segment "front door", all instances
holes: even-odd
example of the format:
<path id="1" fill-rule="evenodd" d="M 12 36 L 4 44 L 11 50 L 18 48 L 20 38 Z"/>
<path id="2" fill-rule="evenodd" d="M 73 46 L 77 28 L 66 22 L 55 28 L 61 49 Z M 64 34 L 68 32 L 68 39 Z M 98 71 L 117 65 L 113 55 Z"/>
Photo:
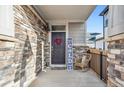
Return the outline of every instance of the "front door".
<path id="1" fill-rule="evenodd" d="M 65 63 L 65 32 L 52 32 L 51 37 L 52 35 L 51 43 L 52 41 L 51 46 L 52 44 L 51 49 L 52 47 L 51 51 L 52 49 L 51 54 L 52 52 L 51 57 L 52 57 L 51 60 L 51 64 L 58 65 L 66 64 Z"/>

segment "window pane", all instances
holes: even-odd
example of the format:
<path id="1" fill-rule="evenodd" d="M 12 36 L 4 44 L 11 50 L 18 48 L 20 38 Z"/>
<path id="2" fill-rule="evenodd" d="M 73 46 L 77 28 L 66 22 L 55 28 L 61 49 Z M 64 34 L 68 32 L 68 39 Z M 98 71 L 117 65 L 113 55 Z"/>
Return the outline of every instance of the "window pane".
<path id="1" fill-rule="evenodd" d="M 56 31 L 65 30 L 65 25 L 52 25 L 52 31 Z"/>

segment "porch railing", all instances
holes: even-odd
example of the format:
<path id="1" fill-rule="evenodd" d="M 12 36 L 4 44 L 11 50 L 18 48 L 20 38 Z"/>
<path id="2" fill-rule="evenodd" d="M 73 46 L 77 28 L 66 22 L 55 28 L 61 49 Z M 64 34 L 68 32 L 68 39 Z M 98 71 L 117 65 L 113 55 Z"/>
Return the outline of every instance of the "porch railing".
<path id="1" fill-rule="evenodd" d="M 108 66 L 107 59 L 107 52 L 105 51 L 101 51 L 97 49 L 90 49 L 90 53 L 92 56 L 91 60 L 89 65 L 91 69 L 95 71 L 101 80 L 105 80 L 103 81 L 107 82 L 107 64 Z"/>

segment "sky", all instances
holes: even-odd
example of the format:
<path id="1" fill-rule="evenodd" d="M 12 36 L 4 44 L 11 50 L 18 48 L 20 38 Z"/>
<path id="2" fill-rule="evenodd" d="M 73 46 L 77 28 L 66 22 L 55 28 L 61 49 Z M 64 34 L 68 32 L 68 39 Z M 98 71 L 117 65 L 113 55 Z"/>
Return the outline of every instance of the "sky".
<path id="1" fill-rule="evenodd" d="M 103 11 L 106 6 L 104 5 L 98 5 L 98 7 L 97 5 L 95 9 L 90 16 L 87 21 L 87 32 L 93 33 L 94 32 L 103 33 L 103 17 L 98 15 Z M 102 34 L 101 33 L 101 35 L 102 35 Z"/>

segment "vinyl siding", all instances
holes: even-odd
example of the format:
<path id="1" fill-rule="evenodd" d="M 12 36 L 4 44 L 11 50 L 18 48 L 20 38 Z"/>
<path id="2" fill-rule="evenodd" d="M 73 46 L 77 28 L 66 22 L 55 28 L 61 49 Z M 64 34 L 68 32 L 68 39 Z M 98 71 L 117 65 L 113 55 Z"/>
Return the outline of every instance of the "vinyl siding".
<path id="1" fill-rule="evenodd" d="M 13 11 L 13 7 L 9 5 L 4 5 L 0 6 L 0 34 L 4 35 L 13 36 L 14 36 L 14 20 Z"/>
<path id="2" fill-rule="evenodd" d="M 74 45 L 80 44 L 84 45 L 82 44 L 85 44 L 85 40 L 86 34 L 85 24 L 83 23 L 69 23 L 69 37 L 73 38 L 73 41 Z"/>
<path id="3" fill-rule="evenodd" d="M 124 27 L 124 6 L 122 5 L 116 5 L 118 6 L 114 5 L 112 6 L 110 6 L 109 9 L 109 28 L 108 35 L 111 36 L 116 35 L 122 33 L 124 33 L 124 29 L 123 31 Z"/>

